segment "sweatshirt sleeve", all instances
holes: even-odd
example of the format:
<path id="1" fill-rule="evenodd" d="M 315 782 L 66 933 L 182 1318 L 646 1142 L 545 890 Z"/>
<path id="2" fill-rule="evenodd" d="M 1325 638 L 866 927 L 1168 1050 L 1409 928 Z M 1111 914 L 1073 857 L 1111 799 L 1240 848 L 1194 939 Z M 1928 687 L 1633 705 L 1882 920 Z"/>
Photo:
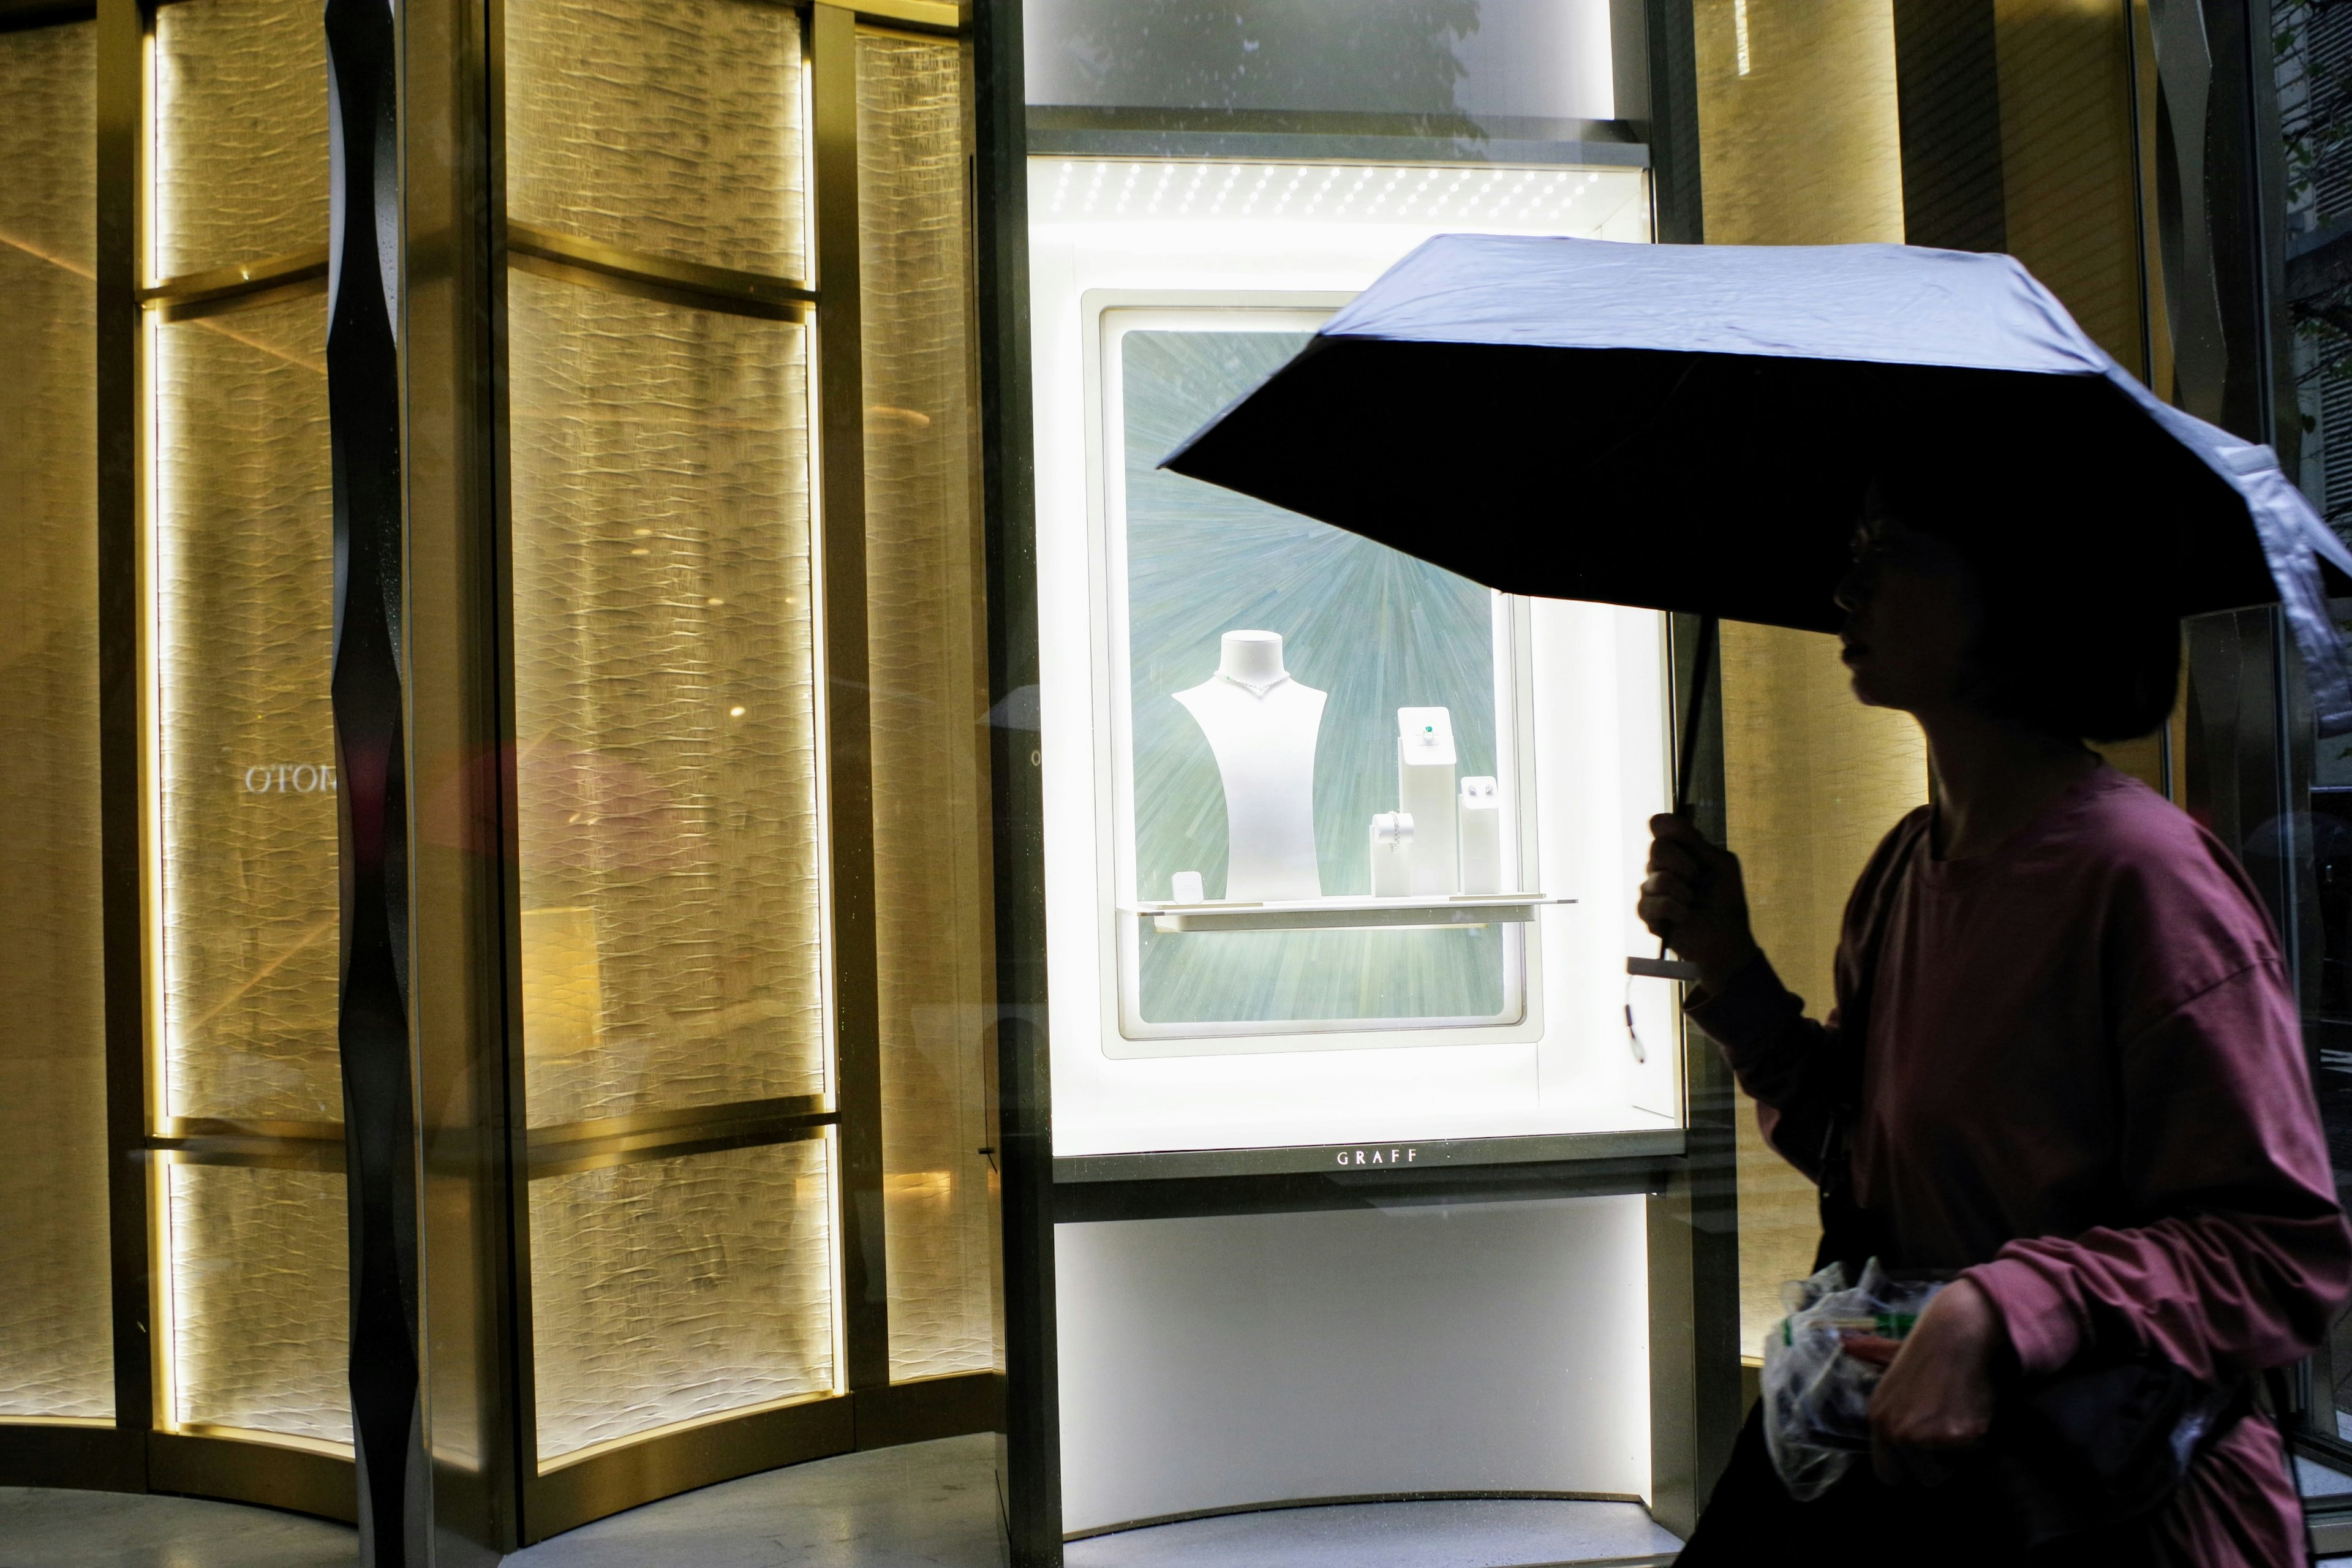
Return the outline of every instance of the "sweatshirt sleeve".
<path id="1" fill-rule="evenodd" d="M 1835 1110 L 1835 1089 L 1827 1068 L 1841 1046 L 1834 1011 L 1826 1024 L 1805 1016 L 1803 999 L 1788 990 L 1760 951 L 1718 993 L 1695 993 L 1685 1006 L 1688 1018 L 1720 1047 L 1742 1089 L 1758 1102 L 1759 1124 L 1767 1142 L 1802 1173 L 1818 1180 L 1824 1139 Z"/>
<path id="2" fill-rule="evenodd" d="M 1768 1142 L 1803 1174 L 1819 1181 L 1825 1139 L 1836 1115 L 1841 1079 L 1860 1076 L 1847 1051 L 1859 1052 L 1860 1043 L 1847 1039 L 1843 1005 L 1832 1007 L 1824 1022 L 1805 1016 L 1805 1002 L 1784 984 L 1760 950 L 1718 993 L 1695 992 L 1686 1003 L 1686 1016 L 1721 1047 L 1742 1089 L 1758 1102 L 1759 1126 Z M 1841 1002 L 1864 984 L 1862 954 L 1872 929 L 1885 917 L 1885 898 L 1899 882 L 1899 868 L 1930 820 L 1925 807 L 1907 816 L 1885 836 L 1864 868 L 1845 910 L 1833 978 Z"/>
<path id="3" fill-rule="evenodd" d="M 2295 1360 L 2319 1342 L 2352 1286 L 2352 1234 L 2347 1234 L 2301 1050 L 2299 1025 L 2277 959 L 2268 956 L 2208 986 L 2121 1043 L 2119 1065 L 2124 1101 L 2121 1215 L 2146 1216 L 2143 1223 L 2010 1242 L 1993 1260 L 1967 1271 L 1996 1304 L 2024 1372 L 2048 1374 L 2084 1353 L 2152 1350 L 2209 1384 Z"/>

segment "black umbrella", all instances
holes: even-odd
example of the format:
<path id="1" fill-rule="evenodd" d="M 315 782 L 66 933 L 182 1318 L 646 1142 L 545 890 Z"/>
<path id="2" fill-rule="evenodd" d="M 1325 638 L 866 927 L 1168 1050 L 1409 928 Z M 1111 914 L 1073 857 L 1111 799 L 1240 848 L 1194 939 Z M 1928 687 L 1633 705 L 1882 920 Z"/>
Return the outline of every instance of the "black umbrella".
<path id="1" fill-rule="evenodd" d="M 2011 258 L 1879 245 L 1825 247 L 1687 247 L 1454 235 L 1430 241 L 1391 269 L 1288 363 L 1193 436 L 1161 465 L 1370 537 L 1507 593 L 1599 601 L 1829 632 L 1840 623 L 1831 591 L 1848 567 L 1851 528 L 1865 483 L 1893 455 L 1987 493 L 2065 497 L 2071 531 L 2020 534 L 2021 570 L 2084 562 L 2181 616 L 2281 600 L 2305 658 L 2323 734 L 2352 731 L 2352 686 L 2326 605 L 2321 563 L 2352 590 L 2352 556 L 2279 470 L 2273 455 L 2159 402 L 2086 337 L 2054 299 Z"/>
<path id="2" fill-rule="evenodd" d="M 2352 588 L 2352 555 L 2279 470 L 2274 455 L 2161 403 L 2094 343 L 2014 258 L 1884 245 L 1814 247 L 1685 247 L 1453 235 L 1431 240 L 1386 273 L 1284 367 L 1201 429 L 1160 465 L 1389 544 L 1500 591 L 1700 614 L 1699 678 L 1704 680 L 1719 616 L 1822 632 L 1838 626 L 1832 588 L 1849 567 L 1851 531 L 1866 483 L 1893 461 L 1986 497 L 1985 528 L 2005 527 L 2000 498 L 2033 498 L 2032 526 L 2003 540 L 2021 570 L 2096 574 L 2179 616 L 2279 601 L 2302 652 L 2321 734 L 2352 731 L 2352 689 L 2322 577 Z M 1678 750 L 1677 809 L 1683 809 L 1697 734 L 1696 693 Z M 1633 960 L 1634 971 L 1686 977 L 1682 965 Z"/>

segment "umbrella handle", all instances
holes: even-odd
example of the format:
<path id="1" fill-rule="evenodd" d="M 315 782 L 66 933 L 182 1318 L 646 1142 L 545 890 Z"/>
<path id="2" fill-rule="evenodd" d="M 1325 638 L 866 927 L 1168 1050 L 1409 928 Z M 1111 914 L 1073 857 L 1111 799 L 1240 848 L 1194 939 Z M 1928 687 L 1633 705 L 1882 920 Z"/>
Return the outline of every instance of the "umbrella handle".
<path id="1" fill-rule="evenodd" d="M 1713 668 L 1719 625 L 1718 616 L 1709 614 L 1701 616 L 1686 709 L 1677 750 L 1673 814 L 1687 821 L 1691 817 L 1691 797 L 1703 712 Z M 1667 957 L 1668 942 L 1662 936 L 1656 960 L 1628 957 L 1625 969 L 1629 975 L 1696 982 L 1696 965 Z"/>

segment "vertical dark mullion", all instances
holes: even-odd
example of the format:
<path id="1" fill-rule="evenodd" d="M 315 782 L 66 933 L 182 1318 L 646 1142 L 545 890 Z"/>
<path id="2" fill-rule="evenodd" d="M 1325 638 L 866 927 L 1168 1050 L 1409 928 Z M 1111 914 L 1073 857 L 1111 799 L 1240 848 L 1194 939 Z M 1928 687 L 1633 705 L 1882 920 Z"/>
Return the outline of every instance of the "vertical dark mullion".
<path id="1" fill-rule="evenodd" d="M 1704 241 L 1703 186 L 1697 97 L 1693 0 L 1644 0 L 1643 17 L 1648 140 L 1654 239 L 1662 243 L 1698 244 Z"/>
<path id="2" fill-rule="evenodd" d="M 142 246 L 144 14 L 137 0 L 100 0 L 97 9 L 96 287 L 96 409 L 102 922 L 114 1383 L 117 1429 L 131 1435 L 127 1485 L 144 1489 L 146 1433 L 154 1426 L 154 1348 L 151 1333 L 150 1172 L 146 1150 L 149 1022 L 146 970 L 147 897 L 143 752 L 145 637 L 142 629 L 143 418 L 141 376 Z"/>
<path id="3" fill-rule="evenodd" d="M 854 11 L 822 3 L 813 6 L 810 37 L 817 307 L 815 320 L 821 503 L 829 854 L 841 1205 L 845 1371 L 851 1389 L 879 1388 L 888 1384 L 889 1355 L 879 1086 L 879 1011 L 875 895 L 860 309 L 856 29 Z"/>
<path id="4" fill-rule="evenodd" d="M 996 1038 L 1007 1382 L 1001 1475 L 1012 1562 L 1019 1568 L 1057 1568 L 1063 1559 L 1055 1237 L 1052 1207 L 1052 1133 L 1047 1024 L 1041 755 L 1035 729 L 1019 727 L 1015 693 L 1038 682 L 1033 419 L 1029 363 L 1025 117 L 1021 0 L 973 0 L 975 253 L 982 402 L 990 712 L 1002 717 L 989 726 L 997 997 Z"/>
<path id="5" fill-rule="evenodd" d="M 350 1380 L 362 1560 L 378 1568 L 401 1568 L 431 1561 L 431 1486 L 423 1451 L 423 1334 L 412 987 L 406 628 L 404 412 L 399 345 L 401 258 L 377 215 L 402 208 L 398 37 L 394 11 L 374 0 L 327 0 L 324 11 L 336 205 L 326 347 L 336 563 L 331 689 L 339 773 L 341 954 L 338 1034 L 343 1089 L 351 1291 Z"/>

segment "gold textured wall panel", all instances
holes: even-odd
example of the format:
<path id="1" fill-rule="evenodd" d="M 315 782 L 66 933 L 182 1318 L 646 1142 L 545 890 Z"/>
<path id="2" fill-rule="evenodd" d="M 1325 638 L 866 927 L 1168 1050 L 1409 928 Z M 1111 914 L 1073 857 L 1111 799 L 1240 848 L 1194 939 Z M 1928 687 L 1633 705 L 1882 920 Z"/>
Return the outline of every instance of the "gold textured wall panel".
<path id="1" fill-rule="evenodd" d="M 1715 244 L 1822 244 L 1904 240 L 1902 174 L 1892 0 L 1696 0 L 1694 8 L 1706 238 Z M 1740 70 L 1738 12 L 1747 17 L 1747 71 Z"/>
<path id="2" fill-rule="evenodd" d="M 335 1443 L 351 1442 L 348 1384 L 348 1290 L 345 1178 L 338 1172 L 173 1163 L 167 1166 L 174 1402 L 169 1418 L 182 1426 L 215 1426 Z"/>
<path id="3" fill-rule="evenodd" d="M 825 1023 L 812 642 L 805 331 L 798 326 L 688 309 L 515 272 L 510 284 L 515 694 L 528 1116 L 532 1125 L 824 1091 Z"/>
<path id="4" fill-rule="evenodd" d="M 93 247 L 95 119 L 93 26 L 79 23 L 0 34 L 0 795 L 8 811 L 0 837 L 0 1144 L 8 1150 L 9 1175 L 0 1185 L 0 1417 L 106 1418 L 112 1415 L 99 805 Z"/>
<path id="5" fill-rule="evenodd" d="M 835 1358 L 832 1306 L 830 1141 L 810 1141 L 647 1162 L 534 1181 L 530 1185 L 531 1303 L 539 1461 L 545 1466 L 588 1449 L 668 1426 L 832 1390 Z"/>
<path id="6" fill-rule="evenodd" d="M 323 27 L 318 0 L 203 0 L 157 7 L 154 25 L 152 204 L 150 268 L 158 278 L 286 255 L 326 244 L 329 216 L 328 85 Z"/>
<path id="7" fill-rule="evenodd" d="M 2085 331 L 2120 363 L 2141 369 L 2141 293 L 2133 151 L 2134 124 L 2124 0 L 1996 0 L 1995 12 L 2007 247 L 2057 295 Z"/>
<path id="8" fill-rule="evenodd" d="M 1757 938 L 1817 1016 L 1831 1005 L 1830 966 L 1846 897 L 1869 852 L 1898 816 L 1925 797 L 1924 748 L 1909 718 L 1859 706 L 1830 637 L 1728 623 L 1722 637 L 1725 768 L 1730 847 L 1743 858 Z M 1905 228 L 1891 0 L 1748 0 L 1748 63 L 1741 74 L 1733 0 L 1698 0 L 1696 12 L 1706 237 L 1711 244 L 1832 244 L 1904 240 Z M 1744 1096 L 1737 1124 L 1742 1353 L 1758 1356 L 1763 1334 L 1780 1315 L 1780 1284 L 1808 1273 L 1819 1233 L 1813 1186 L 1764 1144 Z"/>
<path id="9" fill-rule="evenodd" d="M 969 222 L 965 205 L 964 68 L 961 44 L 866 32 L 859 37 L 860 233 L 877 943 L 891 1372 L 896 1380 L 991 1369 L 998 1364 L 995 1195 L 989 1160 L 986 1040 L 992 994 L 982 557 L 973 493 L 980 469 L 972 418 Z"/>
<path id="10" fill-rule="evenodd" d="M 337 1121 L 341 1114 L 337 1045 L 338 889 L 334 742 L 330 698 L 332 600 L 331 500 L 322 292 L 158 328 L 152 338 L 156 407 L 155 629 L 159 737 L 163 1027 L 167 1110 L 181 1115 Z"/>
<path id="11" fill-rule="evenodd" d="M 1741 857 L 1755 933 L 1785 981 L 1820 1017 L 1833 1005 L 1832 970 L 1845 902 L 1869 855 L 1899 817 L 1927 798 L 1924 738 L 1908 715 L 1856 702 L 1835 639 L 1817 634 L 1728 622 L 1723 628 L 1724 753 L 1730 847 Z M 1819 1234 L 1813 1185 L 1764 1144 L 1747 1104 L 1738 1129 L 1743 1353 L 1759 1355 L 1763 1335 L 1782 1314 L 1779 1286 L 1809 1273 Z"/>
<path id="12" fill-rule="evenodd" d="M 505 7 L 509 216 L 640 252 L 795 279 L 806 278 L 801 18 L 790 6 L 747 0 L 514 0 Z"/>

